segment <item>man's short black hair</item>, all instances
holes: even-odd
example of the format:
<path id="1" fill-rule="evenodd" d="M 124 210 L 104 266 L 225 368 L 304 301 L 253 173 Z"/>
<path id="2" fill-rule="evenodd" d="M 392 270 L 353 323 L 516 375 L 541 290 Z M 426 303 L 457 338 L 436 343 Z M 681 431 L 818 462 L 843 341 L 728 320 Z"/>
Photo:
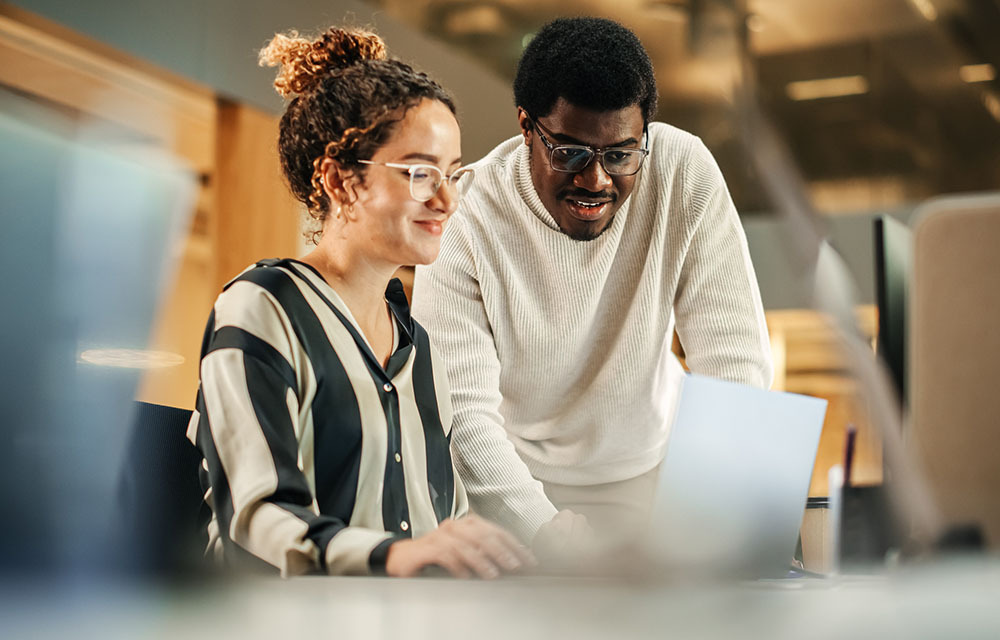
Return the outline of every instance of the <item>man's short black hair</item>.
<path id="1" fill-rule="evenodd" d="M 574 105 L 596 111 L 619 110 L 636 104 L 640 105 L 645 123 L 651 121 L 656 111 L 657 93 L 654 71 L 647 53 L 633 32 L 614 21 L 591 17 L 558 18 L 543 27 L 528 44 L 520 60 L 514 84 L 515 104 L 527 111 L 530 116 L 538 118 L 548 115 L 560 96 Z"/>

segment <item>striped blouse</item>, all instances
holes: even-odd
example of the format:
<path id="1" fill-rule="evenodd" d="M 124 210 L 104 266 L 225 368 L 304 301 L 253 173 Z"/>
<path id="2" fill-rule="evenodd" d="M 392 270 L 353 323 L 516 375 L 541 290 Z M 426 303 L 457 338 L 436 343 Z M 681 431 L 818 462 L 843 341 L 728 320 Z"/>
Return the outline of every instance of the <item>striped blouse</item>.
<path id="1" fill-rule="evenodd" d="M 202 481 L 214 517 L 209 525 L 209 552 L 228 564 L 271 565 L 284 576 L 310 572 L 353 574 L 383 571 L 389 545 L 396 539 L 425 534 L 446 518 L 463 516 L 468 509 L 465 490 L 455 472 L 450 453 L 451 408 L 446 378 L 423 328 L 411 319 L 401 283 L 392 279 L 385 294 L 395 325 L 394 347 L 386 368 L 376 359 L 345 303 L 315 270 L 303 262 L 288 259 L 260 261 L 227 284 L 213 307 L 202 346 L 199 393 L 187 435 L 203 452 Z"/>

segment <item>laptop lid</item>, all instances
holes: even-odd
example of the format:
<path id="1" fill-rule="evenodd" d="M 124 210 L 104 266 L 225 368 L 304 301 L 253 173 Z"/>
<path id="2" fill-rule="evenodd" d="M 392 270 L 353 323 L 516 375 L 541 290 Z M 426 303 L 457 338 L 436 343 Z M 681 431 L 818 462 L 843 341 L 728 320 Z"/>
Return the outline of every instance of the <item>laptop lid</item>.
<path id="1" fill-rule="evenodd" d="M 795 394 L 769 391 L 691 374 L 684 379 L 681 396 L 662 467 L 651 522 L 651 547 L 656 557 L 674 569 L 757 577 L 778 577 L 786 574 L 793 556 L 827 405 L 825 400 Z"/>

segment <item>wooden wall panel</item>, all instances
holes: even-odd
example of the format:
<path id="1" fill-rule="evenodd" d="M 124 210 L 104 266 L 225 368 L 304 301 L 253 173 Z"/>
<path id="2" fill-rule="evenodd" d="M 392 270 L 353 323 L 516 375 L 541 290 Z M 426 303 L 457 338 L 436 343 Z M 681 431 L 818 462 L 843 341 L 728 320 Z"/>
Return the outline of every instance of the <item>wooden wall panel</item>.
<path id="1" fill-rule="evenodd" d="M 295 257 L 300 254 L 302 207 L 292 197 L 282 179 L 277 152 L 278 118 L 248 106 L 222 101 L 218 111 L 218 132 L 216 148 L 217 170 L 215 175 L 216 215 L 210 227 L 215 259 L 214 289 L 219 292 L 224 284 L 250 264 L 260 259 L 272 257 Z"/>
<path id="2" fill-rule="evenodd" d="M 193 407 L 197 386 L 201 340 L 212 305 L 223 285 L 248 265 L 261 258 L 297 256 L 300 252 L 299 209 L 281 179 L 276 150 L 277 117 L 250 107 L 220 100 L 213 129 L 214 136 L 205 142 L 212 147 L 212 171 L 207 174 L 203 197 L 191 231 L 175 283 L 159 315 L 150 348 L 180 353 L 186 360 L 181 366 L 147 371 L 138 395 L 143 400 L 187 408 Z"/>
<path id="3" fill-rule="evenodd" d="M 157 70 L 109 51 L 102 45 L 31 14 L 0 5 L 0 83 L 28 94 L 68 107 L 81 114 L 106 120 L 136 133 L 165 149 L 171 151 L 200 173 L 209 171 L 214 160 L 213 140 L 215 123 L 215 98 L 211 92 L 167 72 Z"/>

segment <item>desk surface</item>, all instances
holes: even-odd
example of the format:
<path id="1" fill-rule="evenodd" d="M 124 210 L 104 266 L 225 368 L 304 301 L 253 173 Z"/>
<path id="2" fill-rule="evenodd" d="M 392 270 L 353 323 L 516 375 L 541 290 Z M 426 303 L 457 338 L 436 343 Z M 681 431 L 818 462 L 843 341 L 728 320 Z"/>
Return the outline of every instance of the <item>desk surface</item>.
<path id="1" fill-rule="evenodd" d="M 411 579 L 309 577 L 286 581 L 255 579 L 203 588 L 139 589 L 113 586 L 66 589 L 58 594 L 6 587 L 0 600 L 0 637 L 205 638 L 235 637 L 286 640 L 308 637 L 434 639 L 502 638 L 512 640 L 571 638 L 796 638 L 1000 638 L 1000 557 L 984 561 L 908 568 L 880 577 L 726 583 L 650 582 L 570 578 L 507 578 L 493 582 L 461 581 L 439 578 Z"/>

